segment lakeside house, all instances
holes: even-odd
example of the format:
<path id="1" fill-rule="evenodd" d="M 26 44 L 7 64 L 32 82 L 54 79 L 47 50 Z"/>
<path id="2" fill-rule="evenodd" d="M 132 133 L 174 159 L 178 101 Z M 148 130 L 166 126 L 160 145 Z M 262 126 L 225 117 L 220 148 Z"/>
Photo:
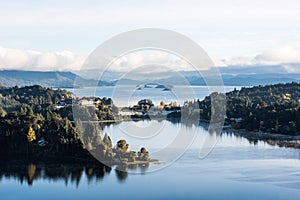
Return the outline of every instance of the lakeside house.
<path id="1" fill-rule="evenodd" d="M 123 115 L 142 116 L 153 116 L 151 117 L 160 116 L 166 116 L 172 113 L 180 113 L 181 111 L 181 107 L 176 105 L 178 104 L 175 102 L 171 102 L 170 104 L 166 104 L 163 102 L 161 102 L 161 104 L 157 106 L 154 105 L 151 99 L 143 99 L 139 101 L 138 101 L 137 105 L 135 105 L 132 107 L 126 107 L 121 109 L 122 116 Z"/>
<path id="2" fill-rule="evenodd" d="M 82 98 L 84 99 L 80 99 L 78 102 L 78 105 L 89 106 L 91 106 L 96 105 L 101 103 L 101 100 L 99 99 L 90 99 Z"/>
<path id="3" fill-rule="evenodd" d="M 84 98 L 70 99 L 63 99 L 56 102 L 56 107 L 58 107 L 58 108 L 73 104 L 76 104 L 84 106 L 89 106 L 101 104 L 102 102 L 106 105 L 108 106 L 112 106 L 113 104 L 112 100 L 110 98 L 108 99 L 104 98 L 102 101 L 100 98 L 90 98 L 82 97 Z"/>

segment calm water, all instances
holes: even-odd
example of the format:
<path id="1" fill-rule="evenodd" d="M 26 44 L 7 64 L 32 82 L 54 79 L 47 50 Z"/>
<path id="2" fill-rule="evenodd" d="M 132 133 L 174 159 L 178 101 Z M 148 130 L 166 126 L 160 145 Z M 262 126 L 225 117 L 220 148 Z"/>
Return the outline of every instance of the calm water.
<path id="1" fill-rule="evenodd" d="M 26 166 L 1 164 L 0 196 L 6 199 L 19 199 L 25 197 L 29 199 L 63 199 L 67 198 L 78 199 L 86 198 L 91 199 L 107 198 L 121 199 L 134 198 L 151 199 L 156 198 L 161 199 L 170 198 L 175 199 L 198 198 L 221 199 L 227 198 L 234 199 L 297 199 L 300 194 L 300 150 L 275 147 L 259 141 L 256 145 L 250 143 L 245 139 L 236 137 L 230 134 L 223 134 L 220 138 L 218 143 L 210 154 L 203 160 L 198 159 L 198 152 L 203 138 L 207 133 L 205 128 L 198 126 L 197 138 L 189 150 L 178 160 L 166 168 L 150 173 L 142 173 L 136 174 L 116 171 L 116 169 L 109 169 L 99 165 L 64 164 L 56 165 L 30 164 Z M 167 122 L 157 122 L 165 125 L 161 136 L 156 135 L 151 143 L 146 142 L 125 134 L 121 131 L 119 125 L 113 125 L 106 128 L 113 140 L 124 138 L 130 143 L 133 149 L 145 143 L 154 150 L 173 139 L 163 135 L 170 130 L 169 134 L 175 134 L 182 125 L 187 132 L 195 127 Z M 140 126 L 147 126 L 150 122 L 125 122 L 125 126 L 134 123 Z M 150 164 L 149 168 L 145 169 L 138 168 L 134 171 L 146 171 L 151 169 L 155 164 Z M 154 142 L 155 139 L 164 141 Z"/>
<path id="2" fill-rule="evenodd" d="M 120 85 L 120 86 L 94 87 L 83 88 L 77 89 L 71 89 L 70 91 L 75 93 L 76 95 L 81 97 L 86 96 L 111 97 L 114 101 L 117 106 L 125 106 L 132 105 L 136 104 L 139 100 L 143 99 L 148 98 L 152 100 L 155 105 L 159 104 L 162 100 L 168 103 L 172 101 L 176 101 L 182 105 L 184 101 L 198 99 L 196 98 L 202 99 L 210 93 L 214 91 L 226 91 L 224 92 L 232 91 L 234 88 L 239 89 L 242 87 L 238 86 L 224 86 L 224 88 L 217 86 L 213 86 L 210 88 L 211 92 L 206 86 L 176 86 L 170 91 L 163 91 L 162 89 L 146 88 L 138 91 L 136 85 Z"/>
<path id="3" fill-rule="evenodd" d="M 114 142 L 122 138 L 126 139 L 132 149 L 137 150 L 144 144 L 152 153 L 164 148 L 175 139 L 180 130 L 184 134 L 196 133 L 196 137 L 188 150 L 177 160 L 169 166 L 151 173 L 146 173 L 160 164 L 151 164 L 146 168 L 131 169 L 128 173 L 119 171 L 114 168 L 111 169 L 100 165 L 58 164 L 29 163 L 24 165 L 0 163 L 0 197 L 4 199 L 81 199 L 85 198 L 90 199 L 199 199 L 298 199 L 300 194 L 300 151 L 295 149 L 281 148 L 260 142 L 254 144 L 243 138 L 237 137 L 229 133 L 222 134 L 212 152 L 204 159 L 198 159 L 199 150 L 208 134 L 205 126 L 179 124 L 166 121 L 141 121 L 137 122 L 124 122 L 120 124 L 107 126 L 104 131 L 108 133 Z"/>

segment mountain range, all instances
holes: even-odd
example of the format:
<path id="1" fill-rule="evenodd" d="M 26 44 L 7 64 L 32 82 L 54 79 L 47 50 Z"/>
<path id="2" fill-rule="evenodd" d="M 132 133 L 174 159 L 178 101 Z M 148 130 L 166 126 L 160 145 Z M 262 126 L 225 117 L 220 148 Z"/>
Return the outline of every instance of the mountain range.
<path id="1" fill-rule="evenodd" d="M 43 72 L 45 71 L 33 71 L 11 70 L 2 70 L 0 73 L 0 84 L 7 87 L 18 86 L 39 85 L 47 87 L 59 88 L 80 87 L 86 86 L 105 85 L 111 85 L 115 82 L 99 81 L 93 79 L 89 79 L 83 78 L 71 72 L 49 71 Z"/>
<path id="2" fill-rule="evenodd" d="M 11 87 L 13 86 L 40 85 L 47 87 L 62 88 L 74 87 L 103 86 L 112 86 L 117 84 L 134 85 L 144 84 L 148 82 L 155 82 L 159 84 L 186 85 L 186 84 L 203 86 L 206 85 L 205 79 L 196 71 L 181 71 L 173 73 L 162 73 L 154 79 L 147 79 L 146 77 L 137 79 L 134 76 L 129 78 L 121 78 L 120 73 L 110 72 L 105 73 L 109 74 L 109 78 L 105 77 L 99 81 L 88 76 L 82 77 L 73 72 L 53 71 L 33 71 L 11 70 L 2 70 L 0 73 L 0 84 L 4 86 Z M 238 66 L 225 67 L 219 68 L 224 84 L 230 86 L 248 86 L 293 82 L 300 82 L 300 74 L 296 73 L 289 73 L 284 66 L 277 65 L 279 66 L 250 66 L 246 67 Z M 210 71 L 209 70 L 204 73 L 209 75 Z M 210 78 L 213 81 L 213 72 Z M 181 79 L 177 78 L 180 73 Z M 138 77 L 144 77 L 142 76 L 135 76 Z"/>

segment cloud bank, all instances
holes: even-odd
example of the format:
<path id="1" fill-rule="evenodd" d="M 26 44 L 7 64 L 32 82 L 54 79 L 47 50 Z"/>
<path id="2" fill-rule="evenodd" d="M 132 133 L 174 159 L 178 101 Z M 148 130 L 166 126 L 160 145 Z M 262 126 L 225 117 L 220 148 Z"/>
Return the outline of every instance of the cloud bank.
<path id="1" fill-rule="evenodd" d="M 76 55 L 71 52 L 67 51 L 53 52 L 48 52 L 44 53 L 36 51 L 28 50 L 22 50 L 0 47 L 0 69 L 4 70 L 13 69 L 22 70 L 45 71 L 60 71 L 79 70 L 85 58 L 84 56 Z"/>
<path id="2" fill-rule="evenodd" d="M 46 71 L 79 71 L 86 57 L 87 56 L 77 55 L 69 51 L 51 52 L 41 52 L 29 50 L 23 50 L 0 47 L 0 70 L 18 69 L 21 70 Z M 213 60 L 216 66 L 224 67 L 231 66 L 256 66 L 260 65 L 263 66 L 282 65 L 290 73 L 300 73 L 300 51 L 297 49 L 290 45 L 287 45 L 265 51 L 260 53 L 247 56 L 215 58 Z M 174 71 L 179 70 L 193 70 L 193 68 L 186 62 L 178 57 L 165 52 L 155 51 L 141 51 L 131 53 L 116 60 L 109 69 L 112 71 L 127 71 L 133 70 L 137 67 L 145 65 L 163 65 L 167 68 L 161 68 L 162 72 L 169 68 Z"/>
<path id="3" fill-rule="evenodd" d="M 286 65 L 300 63 L 300 51 L 292 46 L 290 45 L 287 45 L 283 46 L 272 49 L 267 50 L 257 54 L 246 56 L 244 56 L 228 58 L 227 57 L 219 59 L 215 59 L 215 62 L 217 66 L 226 66 L 239 65 L 243 66 L 260 65 Z"/>

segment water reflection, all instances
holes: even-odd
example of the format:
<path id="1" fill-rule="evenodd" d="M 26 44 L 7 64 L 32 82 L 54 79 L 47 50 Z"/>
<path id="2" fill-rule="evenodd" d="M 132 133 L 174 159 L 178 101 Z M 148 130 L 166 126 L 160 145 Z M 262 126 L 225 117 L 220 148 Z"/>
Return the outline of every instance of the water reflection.
<path id="1" fill-rule="evenodd" d="M 23 184 L 31 185 L 36 181 L 40 180 L 63 181 L 66 186 L 70 184 L 75 184 L 78 186 L 84 176 L 89 181 L 95 180 L 100 181 L 106 176 L 112 173 L 116 177 L 118 181 L 123 183 L 127 180 L 129 175 L 126 171 L 138 171 L 143 173 L 149 169 L 149 164 L 122 165 L 116 166 L 113 170 L 109 167 L 103 165 L 99 163 L 43 163 L 33 162 L 27 163 L 14 161 L 8 162 L 0 161 L 0 179 L 2 183 L 7 179 L 14 179 Z M 291 149 L 268 148 L 263 148 L 264 143 L 274 145 L 283 146 L 285 145 L 280 141 L 265 139 L 259 139 L 252 137 L 247 138 L 243 137 L 236 131 L 228 129 L 230 130 L 224 130 L 221 137 L 220 145 L 224 144 L 225 145 L 215 149 L 208 159 L 214 160 L 214 158 L 219 161 L 221 158 L 227 160 L 242 159 L 299 159 L 299 152 Z M 197 127 L 195 128 L 201 127 L 204 131 L 199 131 L 198 136 L 208 134 L 208 125 L 202 123 L 198 124 L 170 122 L 166 125 L 167 137 L 177 130 L 181 126 L 186 126 L 187 128 L 186 132 L 188 133 L 190 128 Z M 114 127 L 115 129 L 110 131 L 114 133 L 113 136 L 118 138 L 117 125 L 109 125 Z M 262 148 L 249 148 L 249 143 L 253 145 L 258 145 Z M 196 160 L 197 155 L 193 155 L 193 157 L 189 158 L 191 161 Z M 245 165 L 245 169 L 238 169 L 242 171 L 248 168 Z M 289 141 L 284 144 L 293 144 Z M 243 148 L 239 149 L 242 144 Z M 202 162 L 200 166 L 204 166 Z M 240 167 L 240 163 L 236 165 Z M 231 168 L 235 166 L 233 163 Z M 144 144 L 147 141 L 143 141 Z"/>
<path id="2" fill-rule="evenodd" d="M 253 132 L 241 129 L 225 128 L 221 131 L 220 135 L 220 136 L 225 135 L 223 134 L 228 135 L 238 138 L 245 138 L 249 143 L 250 144 L 255 146 L 259 144 L 259 142 L 261 142 L 274 146 L 291 148 L 295 148 L 300 149 L 300 145 L 299 141 L 292 138 L 292 137 L 281 135 L 283 136 L 277 136 L 270 133 L 254 132 Z M 220 131 L 223 127 L 221 126 L 216 126 L 212 125 L 211 128 L 208 123 L 190 120 L 191 121 L 185 121 L 181 120 L 177 121 L 172 119 L 168 119 L 169 122 L 176 125 L 181 124 L 179 125 L 184 126 L 191 129 L 194 127 L 201 127 L 211 135 L 215 133 Z"/>
<path id="3" fill-rule="evenodd" d="M 108 174 L 111 172 L 111 168 L 101 164 L 100 163 L 96 164 L 89 164 L 71 163 L 73 164 L 65 163 L 53 163 L 49 164 L 41 163 L 27 163 L 5 162 L 1 162 L 0 169 L 0 181 L 4 178 L 9 179 L 14 179 L 18 180 L 21 184 L 26 183 L 29 185 L 32 185 L 34 181 L 41 180 L 39 179 L 56 181 L 63 180 L 66 186 L 70 183 L 68 182 L 74 183 L 78 186 L 84 173 L 89 181 L 93 180 L 91 179 L 101 180 Z M 124 178 L 121 179 L 124 180 Z"/>
<path id="4" fill-rule="evenodd" d="M 74 183 L 78 186 L 84 174 L 88 182 L 91 182 L 92 180 L 101 181 L 106 175 L 111 174 L 112 168 L 104 165 L 100 163 L 90 163 L 86 164 L 80 163 L 33 163 L 15 162 L 11 162 L 0 162 L 0 183 L 4 179 L 13 179 L 18 180 L 21 184 L 25 183 L 31 186 L 34 182 L 39 180 L 64 181 L 66 186 L 70 183 Z M 149 164 L 132 164 L 128 165 L 119 165 L 115 167 L 115 173 L 117 178 L 120 182 L 124 182 L 127 179 L 128 175 L 127 171 L 130 170 L 132 171 L 137 170 L 144 172 L 149 168 Z"/>
<path id="5" fill-rule="evenodd" d="M 225 130 L 221 133 L 223 134 L 238 138 L 244 138 L 251 144 L 255 146 L 259 144 L 259 142 L 263 142 L 264 144 L 268 144 L 268 145 L 281 147 L 290 148 L 300 149 L 300 145 L 299 140 L 286 135 L 276 135 L 270 133 L 256 132 L 251 132 L 244 130 L 236 130 L 233 129 L 229 130 Z"/>
<path id="6" fill-rule="evenodd" d="M 208 135 L 213 138 L 215 138 L 219 141 L 221 140 L 228 145 L 238 145 L 240 144 L 254 146 L 267 145 L 290 148 L 300 149 L 300 144 L 299 140 L 289 139 L 288 136 L 283 136 L 279 139 L 276 135 L 265 133 L 255 132 L 251 132 L 244 130 L 237 130 L 226 126 L 219 135 L 219 137 L 216 137 L 222 127 L 213 125 L 209 127 L 209 124 L 204 122 L 186 121 L 166 120 L 162 121 L 156 120 L 140 120 L 136 122 L 130 121 L 125 121 L 120 123 L 124 126 L 132 127 L 132 131 L 141 130 L 144 126 L 146 131 L 150 130 L 147 128 L 151 125 L 161 127 L 160 133 L 146 140 L 138 137 L 140 135 L 135 136 L 129 135 L 120 128 L 120 124 L 111 124 L 104 127 L 103 132 L 107 132 L 111 136 L 112 140 L 116 141 L 120 139 L 126 139 L 130 145 L 130 148 L 135 149 L 145 146 L 150 150 L 150 157 L 156 151 L 163 148 L 167 145 L 174 141 L 180 130 L 185 134 L 189 135 L 191 133 L 196 132 L 196 138 L 191 147 L 192 148 L 201 148 L 205 139 Z M 160 159 L 160 157 L 154 156 L 154 158 Z M 231 136 L 230 140 L 227 136 Z"/>

